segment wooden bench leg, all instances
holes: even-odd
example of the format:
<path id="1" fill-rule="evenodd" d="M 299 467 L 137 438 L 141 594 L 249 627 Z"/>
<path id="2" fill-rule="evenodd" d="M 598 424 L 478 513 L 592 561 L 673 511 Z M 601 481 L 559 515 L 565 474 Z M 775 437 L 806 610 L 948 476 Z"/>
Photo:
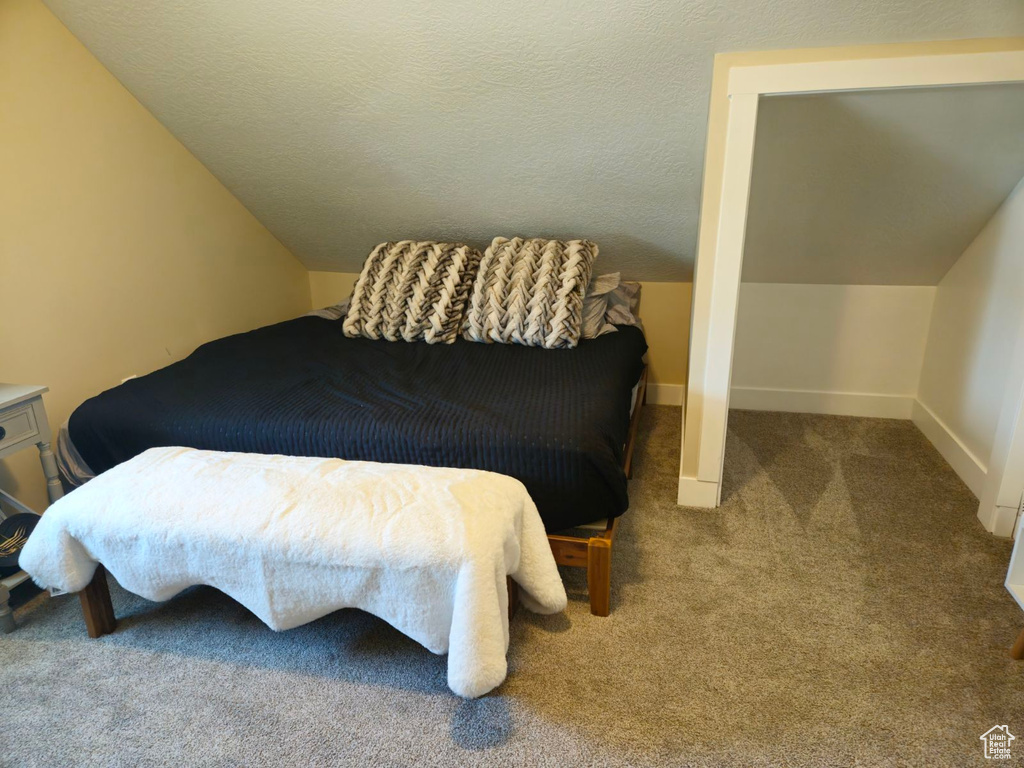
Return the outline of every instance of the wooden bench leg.
<path id="1" fill-rule="evenodd" d="M 588 542 L 588 554 L 587 577 L 591 611 L 593 615 L 605 617 L 610 614 L 611 584 L 611 566 L 612 542 L 606 538 L 598 537 L 591 537 Z"/>
<path id="2" fill-rule="evenodd" d="M 1024 660 L 1024 631 L 1023 629 L 1010 652 L 1011 658 L 1017 660 Z"/>
<path id="3" fill-rule="evenodd" d="M 102 565 L 98 565 L 91 583 L 79 593 L 78 592 L 89 637 L 96 638 L 114 631 L 116 627 L 116 620 L 109 591 L 105 570 Z"/>
<path id="4" fill-rule="evenodd" d="M 511 577 L 507 577 L 508 603 L 508 616 L 510 623 L 519 606 L 519 588 L 517 583 Z"/>

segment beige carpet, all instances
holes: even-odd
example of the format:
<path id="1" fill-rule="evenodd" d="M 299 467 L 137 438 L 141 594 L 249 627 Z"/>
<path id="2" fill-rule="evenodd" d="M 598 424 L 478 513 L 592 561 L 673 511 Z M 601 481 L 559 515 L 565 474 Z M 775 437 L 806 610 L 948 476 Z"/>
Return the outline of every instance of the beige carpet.
<path id="1" fill-rule="evenodd" d="M 665 765 L 730 766 L 785 765 L 984 765 L 979 735 L 998 722 L 1018 735 L 1017 760 L 1024 756 L 1024 666 L 1006 655 L 1024 619 L 1002 586 L 1011 545 L 984 532 L 975 517 L 976 501 L 910 422 L 735 412 L 731 418 L 724 507 L 714 512 L 676 508 L 680 409 L 654 406 L 645 413 L 629 511 L 615 551 L 613 615 L 605 620 L 588 615 L 582 572 L 564 573 L 575 598 L 565 616 L 540 618 L 521 611 L 514 621 L 510 679 L 496 694 L 468 703 L 447 693 L 444 663 L 372 616 L 347 610 L 293 631 L 275 635 L 239 606 L 208 588 L 193 589 L 167 604 L 150 604 L 118 591 L 114 597 L 123 620 L 117 633 L 99 641 L 86 639 L 74 598 L 40 599 L 21 612 L 19 631 L 0 640 L 5 711 L 0 766 Z"/>

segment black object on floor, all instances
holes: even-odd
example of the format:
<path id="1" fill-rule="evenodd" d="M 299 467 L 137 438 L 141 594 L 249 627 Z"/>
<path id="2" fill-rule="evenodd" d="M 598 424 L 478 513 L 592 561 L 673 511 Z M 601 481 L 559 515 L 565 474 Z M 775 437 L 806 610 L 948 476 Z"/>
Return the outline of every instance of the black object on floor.
<path id="1" fill-rule="evenodd" d="M 18 558 L 24 545 L 39 519 L 38 515 L 27 513 L 18 513 L 0 520 L 0 577 L 9 575 L 18 571 Z"/>

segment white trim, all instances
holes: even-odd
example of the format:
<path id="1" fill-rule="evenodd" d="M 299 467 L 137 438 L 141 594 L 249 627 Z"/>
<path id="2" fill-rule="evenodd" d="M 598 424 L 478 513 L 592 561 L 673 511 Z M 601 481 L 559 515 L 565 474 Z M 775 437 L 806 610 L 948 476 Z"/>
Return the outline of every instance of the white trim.
<path id="1" fill-rule="evenodd" d="M 730 98 L 726 139 L 726 155 L 721 196 L 721 213 L 717 237 L 719 259 L 716 265 L 710 298 L 713 306 L 732 309 L 712 314 L 708 336 L 710 349 L 718 351 L 714 358 L 718 364 L 707 368 L 703 385 L 702 435 L 696 477 L 703 482 L 719 483 L 722 475 L 729 405 L 729 386 L 731 378 L 740 281 L 757 117 L 758 98 L 752 95 L 742 95 Z"/>
<path id="2" fill-rule="evenodd" d="M 685 387 L 681 384 L 648 383 L 647 388 L 647 401 L 649 404 L 658 405 L 681 406 L 683 404 Z"/>
<path id="3" fill-rule="evenodd" d="M 694 478 L 680 476 L 679 481 L 677 503 L 681 506 L 712 509 L 719 505 L 719 484 L 704 482 Z"/>
<path id="4" fill-rule="evenodd" d="M 1006 507 L 998 506 L 992 512 L 992 527 L 989 531 L 996 536 L 1007 538 L 1012 538 L 1014 534 L 1014 529 L 1017 521 L 1018 507 Z"/>
<path id="5" fill-rule="evenodd" d="M 860 393 L 760 388 L 732 387 L 730 400 L 732 409 L 790 412 L 901 419 L 911 419 L 914 400 L 912 396 Z"/>
<path id="6" fill-rule="evenodd" d="M 914 400 L 912 420 L 975 495 L 980 498 L 984 486 L 987 473 L 987 467 L 934 412 L 919 400 Z"/>
<path id="7" fill-rule="evenodd" d="M 910 56 L 886 55 L 874 47 L 861 59 L 848 49 L 843 60 L 829 60 L 837 51 L 822 48 L 818 61 L 805 60 L 797 63 L 768 65 L 728 63 L 726 88 L 714 90 L 721 71 L 716 67 L 709 120 L 707 147 L 722 147 L 721 167 L 706 165 L 691 316 L 689 364 L 680 466 L 680 500 L 694 495 L 683 487 L 697 481 L 718 487 L 721 481 L 731 383 L 735 328 L 756 126 L 757 104 L 761 94 L 840 91 L 1009 82 L 1024 82 L 1024 49 Z M 977 482 L 978 460 L 965 461 L 958 442 L 925 417 L 919 418 L 957 460 L 947 459 L 959 473 L 963 469 L 971 478 L 972 490 L 980 495 L 981 487 Z M 710 201 L 718 202 L 717 220 Z"/>
<path id="8" fill-rule="evenodd" d="M 728 95 L 749 94 L 782 94 L 956 85 L 969 85 L 1019 81 L 1024 64 L 1024 51 L 999 51 L 937 55 L 889 57 L 734 67 L 729 74 Z"/>

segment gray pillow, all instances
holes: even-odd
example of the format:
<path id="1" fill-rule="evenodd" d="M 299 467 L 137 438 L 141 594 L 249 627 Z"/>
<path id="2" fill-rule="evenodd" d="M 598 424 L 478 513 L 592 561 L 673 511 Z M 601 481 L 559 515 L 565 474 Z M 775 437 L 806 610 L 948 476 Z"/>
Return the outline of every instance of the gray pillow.
<path id="1" fill-rule="evenodd" d="M 353 291 L 342 328 L 346 336 L 409 341 L 424 340 L 430 343 L 453 343 L 458 336 L 468 294 L 480 260 L 479 252 L 463 244 L 409 241 L 381 243 L 369 254 Z"/>
<path id="2" fill-rule="evenodd" d="M 582 339 L 595 338 L 606 333 L 614 332 L 615 328 L 605 320 L 610 297 L 613 291 L 618 287 L 620 280 L 620 272 L 593 277 L 584 299 L 583 308 Z"/>
<path id="3" fill-rule="evenodd" d="M 351 299 L 351 295 L 343 301 L 334 305 L 309 312 L 304 316 L 312 316 L 335 321 L 344 318 L 347 314 L 350 304 Z"/>
<path id="4" fill-rule="evenodd" d="M 637 282 L 620 281 L 620 272 L 593 277 L 584 300 L 582 337 L 588 339 L 616 331 L 616 325 L 631 325 L 643 328 L 638 316 L 641 284 Z"/>
<path id="5" fill-rule="evenodd" d="M 567 241 L 496 237 L 483 255 L 471 293 L 463 333 L 468 340 L 487 343 L 514 343 L 551 349 L 575 347 L 581 337 L 583 299 L 598 252 L 598 245 L 586 240 Z"/>
<path id="6" fill-rule="evenodd" d="M 605 322 L 616 325 L 627 325 L 639 327 L 642 331 L 643 326 L 639 316 L 639 309 L 641 290 L 641 284 L 637 282 L 622 281 L 608 296 L 608 300 L 605 317 Z"/>

